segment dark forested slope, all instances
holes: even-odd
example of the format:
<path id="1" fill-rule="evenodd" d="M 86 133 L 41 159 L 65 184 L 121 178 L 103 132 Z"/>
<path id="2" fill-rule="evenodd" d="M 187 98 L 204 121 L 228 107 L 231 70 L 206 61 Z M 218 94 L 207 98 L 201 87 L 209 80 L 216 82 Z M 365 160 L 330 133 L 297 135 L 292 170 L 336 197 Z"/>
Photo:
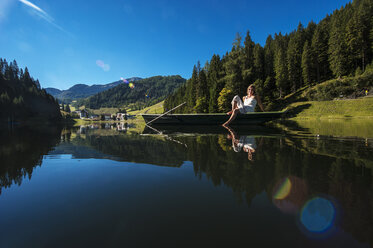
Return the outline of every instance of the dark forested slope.
<path id="1" fill-rule="evenodd" d="M 59 105 L 55 98 L 42 89 L 40 87 L 38 80 L 34 80 L 30 75 L 26 66 L 24 72 L 23 69 L 19 69 L 16 61 L 8 63 L 7 61 L 0 58 L 0 120 L 15 121 L 23 121 L 32 118 L 36 118 L 46 120 L 51 120 L 55 121 L 60 119 L 61 117 Z"/>

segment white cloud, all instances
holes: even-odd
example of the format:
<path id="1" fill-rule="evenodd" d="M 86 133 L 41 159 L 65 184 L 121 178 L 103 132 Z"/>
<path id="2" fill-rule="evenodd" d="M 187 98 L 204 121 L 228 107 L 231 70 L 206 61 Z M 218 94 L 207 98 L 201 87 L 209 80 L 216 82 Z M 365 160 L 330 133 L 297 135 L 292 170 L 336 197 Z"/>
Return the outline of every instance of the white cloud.
<path id="1" fill-rule="evenodd" d="M 58 29 L 70 35 L 71 35 L 70 33 L 66 31 L 61 27 L 55 23 L 53 17 L 52 18 L 49 14 L 39 7 L 31 2 L 27 0 L 19 0 L 19 2 L 20 2 L 29 7 L 30 7 L 33 12 L 34 13 L 38 16 L 46 21 L 51 24 Z"/>
<path id="2" fill-rule="evenodd" d="M 101 68 L 105 71 L 109 71 L 110 70 L 110 66 L 109 64 L 105 64 L 104 61 L 100 60 L 96 60 L 96 65 Z"/>
<path id="3" fill-rule="evenodd" d="M 52 17 L 39 7 L 32 3 L 26 0 L 20 0 L 18 1 L 33 9 L 38 16 L 47 21 L 50 23 L 51 23 L 55 20 Z"/>

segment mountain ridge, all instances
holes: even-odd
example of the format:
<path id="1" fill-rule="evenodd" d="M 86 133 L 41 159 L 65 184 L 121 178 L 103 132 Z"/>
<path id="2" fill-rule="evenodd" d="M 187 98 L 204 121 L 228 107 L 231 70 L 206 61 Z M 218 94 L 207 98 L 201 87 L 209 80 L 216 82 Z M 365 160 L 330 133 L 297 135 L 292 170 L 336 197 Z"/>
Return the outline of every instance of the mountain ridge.
<path id="1" fill-rule="evenodd" d="M 73 102 L 71 101 L 89 97 L 106 90 L 110 89 L 119 85 L 124 82 L 122 80 L 118 80 L 107 84 L 95 84 L 91 85 L 83 84 L 76 84 L 72 86 L 68 89 L 66 90 L 62 90 L 55 88 L 52 87 L 44 88 L 47 92 L 59 100 L 68 103 Z M 126 79 L 126 80 L 130 82 L 134 82 L 143 79 L 139 77 L 133 77 Z"/>

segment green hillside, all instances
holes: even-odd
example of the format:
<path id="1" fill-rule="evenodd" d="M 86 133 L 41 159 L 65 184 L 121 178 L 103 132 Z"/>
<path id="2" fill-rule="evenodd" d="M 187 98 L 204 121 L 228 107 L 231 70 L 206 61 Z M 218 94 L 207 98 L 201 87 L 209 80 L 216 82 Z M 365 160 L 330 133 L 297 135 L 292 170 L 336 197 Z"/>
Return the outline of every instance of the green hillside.
<path id="1" fill-rule="evenodd" d="M 281 99 L 277 99 L 272 102 L 270 107 L 275 110 L 281 110 L 288 109 L 291 113 L 293 117 L 318 118 L 335 118 L 348 117 L 373 116 L 373 100 L 372 96 L 373 88 L 373 71 L 369 66 L 363 74 L 352 77 L 345 77 L 338 79 L 329 80 L 313 86 L 306 86 L 293 93 L 288 95 Z"/>
<path id="2" fill-rule="evenodd" d="M 291 116 L 297 118 L 318 118 L 322 119 L 335 118 L 373 118 L 373 97 L 364 97 L 366 98 L 354 99 L 342 100 L 320 101 L 312 101 L 298 102 L 290 104 L 287 108 L 292 114 Z"/>
<path id="3" fill-rule="evenodd" d="M 132 110 L 141 109 L 145 107 L 153 105 L 165 99 L 168 95 L 172 93 L 183 84 L 187 81 L 178 75 L 176 76 L 157 76 L 144 79 L 137 81 L 132 84 L 131 83 L 127 84 L 123 83 L 115 87 L 100 93 L 78 102 L 79 106 L 85 105 L 86 108 L 95 109 L 106 107 L 114 107 L 121 108 L 126 107 Z"/>

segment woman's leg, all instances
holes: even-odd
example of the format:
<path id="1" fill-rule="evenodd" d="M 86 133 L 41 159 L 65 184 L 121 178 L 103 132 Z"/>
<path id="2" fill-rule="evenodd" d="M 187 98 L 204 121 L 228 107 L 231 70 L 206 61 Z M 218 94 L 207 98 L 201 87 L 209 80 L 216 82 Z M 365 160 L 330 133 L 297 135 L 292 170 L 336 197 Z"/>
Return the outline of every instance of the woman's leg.
<path id="1" fill-rule="evenodd" d="M 230 124 L 236 117 L 239 112 L 240 112 L 238 108 L 237 108 L 235 109 L 234 109 L 230 117 L 223 125 L 224 126 L 226 126 Z"/>
<path id="2" fill-rule="evenodd" d="M 241 99 L 237 94 L 233 99 L 231 103 L 232 105 L 232 110 L 227 113 L 227 115 L 231 115 L 235 109 L 238 109 L 241 105 L 243 108 L 243 103 Z"/>
<path id="3" fill-rule="evenodd" d="M 232 110 L 228 112 L 227 111 L 227 115 L 231 115 L 235 109 L 238 109 L 237 103 L 238 102 L 234 101 L 232 103 Z"/>

